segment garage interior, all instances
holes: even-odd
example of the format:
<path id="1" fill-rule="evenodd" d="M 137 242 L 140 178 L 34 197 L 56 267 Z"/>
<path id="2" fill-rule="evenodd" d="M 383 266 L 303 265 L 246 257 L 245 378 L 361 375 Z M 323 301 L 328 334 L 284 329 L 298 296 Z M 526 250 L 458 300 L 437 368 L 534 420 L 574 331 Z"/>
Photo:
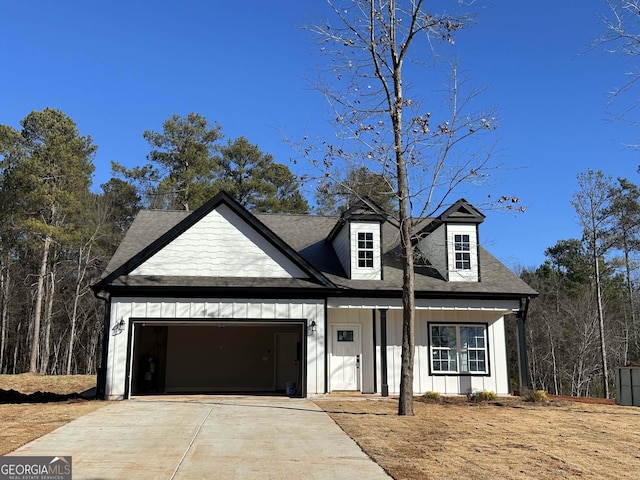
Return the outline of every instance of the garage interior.
<path id="1" fill-rule="evenodd" d="M 136 321 L 133 328 L 134 342 L 131 373 L 131 395 L 208 393 L 225 394 L 256 394 L 304 396 L 303 381 L 306 353 L 304 349 L 304 322 L 239 322 L 235 321 L 197 322 L 172 322 Z"/>

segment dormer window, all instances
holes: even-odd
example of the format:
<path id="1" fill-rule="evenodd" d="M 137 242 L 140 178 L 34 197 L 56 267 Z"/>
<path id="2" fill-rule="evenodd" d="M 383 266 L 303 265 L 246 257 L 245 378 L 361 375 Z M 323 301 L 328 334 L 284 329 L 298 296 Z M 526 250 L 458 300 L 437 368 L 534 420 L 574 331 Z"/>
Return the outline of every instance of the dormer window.
<path id="1" fill-rule="evenodd" d="M 470 236 L 465 234 L 455 234 L 454 237 L 455 266 L 456 270 L 467 270 L 471 269 L 471 257 Z"/>
<path id="2" fill-rule="evenodd" d="M 330 241 L 347 277 L 354 280 L 382 280 L 382 230 L 381 225 L 386 221 L 387 215 L 369 198 L 365 197 L 350 208 L 342 213 L 339 220 L 329 234 L 326 240 Z"/>
<path id="3" fill-rule="evenodd" d="M 374 268 L 374 247 L 373 232 L 358 232 L 358 248 L 357 252 L 358 258 L 358 268 Z"/>
<path id="4" fill-rule="evenodd" d="M 418 234 L 418 248 L 421 255 L 428 260 L 430 266 L 438 272 L 446 281 L 457 282 L 480 282 L 480 271 L 478 225 L 484 221 L 484 215 L 463 199 L 460 199 L 439 216 L 428 223 Z"/>

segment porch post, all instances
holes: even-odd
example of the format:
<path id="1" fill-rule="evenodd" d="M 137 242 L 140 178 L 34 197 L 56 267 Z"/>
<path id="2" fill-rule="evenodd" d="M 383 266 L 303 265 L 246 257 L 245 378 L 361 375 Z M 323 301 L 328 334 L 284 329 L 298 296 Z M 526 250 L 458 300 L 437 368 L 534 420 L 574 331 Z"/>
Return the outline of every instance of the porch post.
<path id="1" fill-rule="evenodd" d="M 381 360 L 381 394 L 384 398 L 389 396 L 388 378 L 387 375 L 387 338 L 386 319 L 387 309 L 379 309 L 380 317 L 380 326 L 381 336 L 380 340 Z"/>
<path id="2" fill-rule="evenodd" d="M 519 382 L 520 394 L 523 394 L 525 390 L 531 389 L 531 385 L 529 372 L 528 361 L 526 335 L 526 318 L 530 299 L 527 297 L 525 301 L 521 300 L 521 305 L 516 317 L 517 323 L 518 349 L 519 371 Z"/>
<path id="3" fill-rule="evenodd" d="M 109 293 L 105 292 L 96 292 L 95 297 L 103 301 L 105 306 L 103 325 L 103 330 L 102 347 L 100 364 L 97 369 L 96 398 L 102 400 L 108 399 L 106 390 L 107 374 L 106 376 L 108 357 L 108 349 L 111 330 L 110 329 L 111 307 L 111 297 Z"/>

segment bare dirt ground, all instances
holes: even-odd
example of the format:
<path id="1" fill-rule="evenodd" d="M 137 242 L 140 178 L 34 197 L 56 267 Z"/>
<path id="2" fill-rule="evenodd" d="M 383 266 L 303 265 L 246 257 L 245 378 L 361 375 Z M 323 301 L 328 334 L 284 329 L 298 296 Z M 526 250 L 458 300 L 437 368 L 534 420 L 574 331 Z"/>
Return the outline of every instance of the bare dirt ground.
<path id="1" fill-rule="evenodd" d="M 640 474 L 640 408 L 592 403 L 582 403 L 554 400 L 547 404 L 526 403 L 517 398 L 506 398 L 494 403 L 471 404 L 464 397 L 433 403 L 415 402 L 415 417 L 397 417 L 397 400 L 376 399 L 346 400 L 316 400 L 317 404 L 331 415 L 338 425 L 358 443 L 364 451 L 397 480 L 438 479 L 573 479 L 638 479 Z"/>
<path id="2" fill-rule="evenodd" d="M 27 374 L 0 375 L 0 446 L 0 456 L 10 452 L 21 446 L 53 430 L 106 404 L 100 401 L 78 398 L 80 393 L 95 387 L 97 377 L 89 375 L 45 376 Z"/>

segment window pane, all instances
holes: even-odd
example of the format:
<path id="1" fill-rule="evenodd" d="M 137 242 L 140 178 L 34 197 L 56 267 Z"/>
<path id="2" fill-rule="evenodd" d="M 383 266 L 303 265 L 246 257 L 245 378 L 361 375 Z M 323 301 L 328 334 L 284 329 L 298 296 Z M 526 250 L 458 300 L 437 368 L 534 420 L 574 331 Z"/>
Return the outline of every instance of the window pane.
<path id="1" fill-rule="evenodd" d="M 455 254 L 456 262 L 456 269 L 470 269 L 471 267 L 470 262 L 470 254 L 468 253 L 457 253 Z"/>
<path id="2" fill-rule="evenodd" d="M 353 330 L 338 330 L 337 333 L 337 341 L 340 342 L 353 342 L 354 340 L 354 334 Z"/>
<path id="3" fill-rule="evenodd" d="M 457 371 L 457 367 L 456 363 L 455 353 L 451 352 L 447 350 L 438 349 L 433 351 L 432 360 L 432 367 L 434 371 L 449 371 L 453 372 Z"/>
<path id="4" fill-rule="evenodd" d="M 462 372 L 486 372 L 486 328 L 482 326 L 461 326 L 460 329 L 462 355 L 464 358 Z"/>
<path id="5" fill-rule="evenodd" d="M 460 374 L 477 373 L 487 373 L 486 327 L 482 325 L 431 325 L 430 330 L 432 371 L 442 373 L 456 373 Z"/>
<path id="6" fill-rule="evenodd" d="M 373 232 L 359 232 L 357 245 L 358 245 L 358 266 L 362 268 L 373 268 L 373 251 L 374 247 L 373 242 Z"/>
<path id="7" fill-rule="evenodd" d="M 473 350 L 469 352 L 469 372 L 486 372 L 485 352 L 482 350 Z"/>
<path id="8" fill-rule="evenodd" d="M 361 267 L 365 267 L 372 268 L 373 266 L 373 252 L 364 250 L 358 252 L 358 266 Z"/>
<path id="9" fill-rule="evenodd" d="M 469 251 L 470 249 L 470 242 L 469 235 L 454 235 L 454 239 L 455 249 L 457 251 Z"/>
<path id="10" fill-rule="evenodd" d="M 456 348 L 456 328 L 453 326 L 432 326 L 432 345 L 435 347 L 443 347 Z"/>
<path id="11" fill-rule="evenodd" d="M 462 348 L 484 348 L 485 342 L 484 327 L 474 327 L 464 326 L 460 328 L 461 340 L 461 344 Z"/>

